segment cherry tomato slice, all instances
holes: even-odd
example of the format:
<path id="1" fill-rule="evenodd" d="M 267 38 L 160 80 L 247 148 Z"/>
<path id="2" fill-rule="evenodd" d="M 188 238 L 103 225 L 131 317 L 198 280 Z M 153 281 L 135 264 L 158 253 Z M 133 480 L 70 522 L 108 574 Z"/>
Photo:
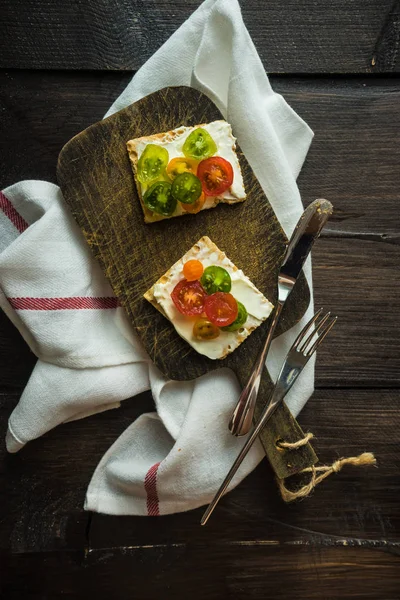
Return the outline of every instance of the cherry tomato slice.
<path id="1" fill-rule="evenodd" d="M 228 161 L 221 157 L 212 157 L 200 162 L 198 166 L 197 174 L 202 184 L 203 192 L 209 196 L 217 196 L 229 189 L 233 182 L 234 175 L 232 166 Z"/>
<path id="2" fill-rule="evenodd" d="M 148 209 L 158 214 L 165 216 L 171 216 L 175 210 L 178 203 L 171 193 L 171 185 L 169 182 L 161 181 L 157 181 L 146 191 L 143 197 L 143 202 Z"/>
<path id="3" fill-rule="evenodd" d="M 220 329 L 208 320 L 204 318 L 200 318 L 199 320 L 195 322 L 193 329 L 193 334 L 196 339 L 201 340 L 207 340 L 216 339 L 220 334 Z"/>
<path id="4" fill-rule="evenodd" d="M 188 172 L 196 175 L 198 162 L 194 159 L 183 157 L 176 157 L 171 159 L 167 166 L 166 171 L 171 180 L 176 179 L 174 178 L 183 173 Z"/>
<path id="5" fill-rule="evenodd" d="M 171 191 L 173 197 L 178 201 L 184 204 L 193 204 L 202 195 L 202 185 L 199 179 L 192 173 L 186 172 L 178 175 L 173 181 Z"/>
<path id="6" fill-rule="evenodd" d="M 222 267 L 213 265 L 206 268 L 201 278 L 201 283 L 207 294 L 212 294 L 218 292 L 230 292 L 231 288 L 231 278 L 228 272 Z"/>
<path id="7" fill-rule="evenodd" d="M 234 322 L 231 325 L 221 328 L 225 331 L 232 332 L 234 332 L 240 329 L 244 324 L 247 321 L 248 315 L 247 311 L 245 307 L 241 302 L 237 301 L 238 309 L 238 314 Z"/>
<path id="8" fill-rule="evenodd" d="M 203 273 L 204 269 L 202 264 L 199 260 L 193 259 L 184 263 L 183 270 L 183 274 L 185 278 L 189 281 L 199 280 Z"/>
<path id="9" fill-rule="evenodd" d="M 183 204 L 182 207 L 186 213 L 195 214 L 196 214 L 201 211 L 204 205 L 206 198 L 206 197 L 203 192 L 202 192 L 199 198 L 192 204 Z"/>
<path id="10" fill-rule="evenodd" d="M 230 293 L 218 292 L 206 297 L 205 302 L 205 311 L 208 318 L 213 324 L 219 327 L 223 327 L 231 325 L 236 320 L 238 313 L 238 304 L 234 297 Z"/>
<path id="11" fill-rule="evenodd" d="M 213 156 L 217 151 L 217 145 L 209 133 L 204 129 L 199 127 L 192 131 L 186 139 L 182 148 L 184 156 L 197 160 L 201 160 Z"/>
<path id="12" fill-rule="evenodd" d="M 171 294 L 171 297 L 176 307 L 180 313 L 187 316 L 200 315 L 204 309 L 206 294 L 199 281 L 188 281 L 184 278 L 176 285 Z"/>
<path id="13" fill-rule="evenodd" d="M 167 149 L 161 146 L 154 144 L 148 144 L 144 149 L 138 161 L 137 170 L 137 178 L 142 183 L 150 183 L 157 179 L 165 170 L 168 163 L 169 157 Z"/>

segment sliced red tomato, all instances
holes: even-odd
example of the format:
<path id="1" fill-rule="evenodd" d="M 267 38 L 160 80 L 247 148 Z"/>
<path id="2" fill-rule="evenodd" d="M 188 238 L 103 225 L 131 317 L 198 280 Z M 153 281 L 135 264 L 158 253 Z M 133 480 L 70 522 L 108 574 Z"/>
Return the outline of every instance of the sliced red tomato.
<path id="1" fill-rule="evenodd" d="M 236 320 L 238 313 L 238 305 L 236 299 L 229 293 L 217 292 L 206 297 L 205 302 L 205 311 L 208 318 L 213 324 L 219 327 L 224 327 L 232 324 Z"/>
<path id="2" fill-rule="evenodd" d="M 222 157 L 214 156 L 204 160 L 199 163 L 197 171 L 197 176 L 201 181 L 204 194 L 208 196 L 217 196 L 229 189 L 232 184 L 234 175 L 232 165 Z"/>
<path id="3" fill-rule="evenodd" d="M 206 294 L 199 281 L 188 281 L 185 278 L 176 285 L 171 294 L 171 297 L 178 311 L 184 315 L 189 316 L 198 315 L 202 313 L 204 309 Z"/>

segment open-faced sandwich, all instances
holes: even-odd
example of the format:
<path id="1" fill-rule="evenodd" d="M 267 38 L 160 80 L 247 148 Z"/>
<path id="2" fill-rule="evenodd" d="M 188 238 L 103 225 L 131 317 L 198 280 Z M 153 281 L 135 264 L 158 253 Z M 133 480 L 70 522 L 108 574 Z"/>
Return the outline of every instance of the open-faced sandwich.
<path id="1" fill-rule="evenodd" d="M 141 204 L 143 209 L 145 222 L 149 223 L 185 214 L 194 214 L 206 209 L 213 208 L 219 203 L 233 204 L 245 200 L 246 196 L 242 175 L 236 151 L 236 140 L 233 136 L 231 127 L 224 119 L 192 127 L 180 127 L 174 130 L 149 136 L 133 139 L 127 142 L 127 147 Z"/>
<path id="2" fill-rule="evenodd" d="M 145 298 L 171 322 L 180 336 L 184 339 L 198 352 L 212 359 L 222 359 L 235 350 L 271 313 L 273 306 L 253 284 L 208 237 L 203 237 L 144 294 Z"/>

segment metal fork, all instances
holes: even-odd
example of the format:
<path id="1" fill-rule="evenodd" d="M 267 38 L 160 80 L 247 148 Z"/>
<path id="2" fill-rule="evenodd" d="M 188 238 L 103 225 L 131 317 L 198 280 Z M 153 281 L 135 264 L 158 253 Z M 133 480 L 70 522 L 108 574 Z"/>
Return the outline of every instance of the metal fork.
<path id="1" fill-rule="evenodd" d="M 201 525 L 205 525 L 218 502 L 226 490 L 233 477 L 261 431 L 275 410 L 281 403 L 303 369 L 336 322 L 337 317 L 331 317 L 330 311 L 319 320 L 322 314 L 322 307 L 306 325 L 296 339 L 287 355 L 270 398 L 256 426 L 236 459 L 222 484 L 205 512 L 201 521 Z M 309 333 L 313 326 L 316 328 Z"/>

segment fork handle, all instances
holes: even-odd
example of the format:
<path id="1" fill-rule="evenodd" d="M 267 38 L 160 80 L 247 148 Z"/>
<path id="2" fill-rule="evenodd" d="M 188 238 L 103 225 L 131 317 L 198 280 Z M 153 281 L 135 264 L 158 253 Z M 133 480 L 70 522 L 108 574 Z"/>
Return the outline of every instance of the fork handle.
<path id="1" fill-rule="evenodd" d="M 247 434 L 252 427 L 257 398 L 259 390 L 265 362 L 283 306 L 283 303 L 278 302 L 271 325 L 270 325 L 264 345 L 258 356 L 251 375 L 240 396 L 229 423 L 229 429 L 233 436 L 243 436 Z"/>
<path id="2" fill-rule="evenodd" d="M 278 405 L 277 403 L 269 403 L 267 407 L 263 411 L 258 422 L 255 426 L 252 432 L 233 464 L 213 499 L 207 508 L 201 520 L 201 525 L 205 525 L 210 517 L 218 502 L 227 489 L 230 483 L 261 431 L 265 426 L 271 416 L 276 409 Z"/>
<path id="3" fill-rule="evenodd" d="M 281 439 L 293 443 L 303 439 L 305 435 L 300 426 L 283 401 L 276 410 L 269 421 L 268 426 L 263 429 L 259 435 L 259 438 L 265 450 L 266 455 L 277 477 L 283 479 L 305 468 L 313 465 L 317 459 L 310 442 L 295 451 L 276 447 L 276 440 Z M 270 399 L 274 384 L 269 375 L 267 368 L 264 366 L 255 412 L 255 420 L 259 419 L 267 401 Z M 237 365 L 237 374 L 240 384 L 244 386 L 248 378 L 248 373 L 245 363 Z"/>

